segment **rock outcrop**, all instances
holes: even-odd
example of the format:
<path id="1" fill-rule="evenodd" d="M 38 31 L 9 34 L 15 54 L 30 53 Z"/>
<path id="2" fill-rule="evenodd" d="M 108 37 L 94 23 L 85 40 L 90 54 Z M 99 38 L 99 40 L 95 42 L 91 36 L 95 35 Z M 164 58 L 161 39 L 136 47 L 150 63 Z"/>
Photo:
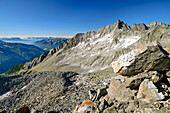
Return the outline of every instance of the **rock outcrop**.
<path id="1" fill-rule="evenodd" d="M 149 79 L 145 79 L 140 85 L 139 90 L 137 96 L 138 99 L 142 99 L 149 102 L 152 101 L 163 100 L 165 98 L 163 94 L 162 93 L 158 93 L 158 89 L 156 87 L 151 80 L 150 82 Z"/>
<path id="2" fill-rule="evenodd" d="M 112 67 L 113 65 L 114 72 L 120 74 L 129 76 L 134 75 L 138 73 L 143 72 L 146 70 L 150 70 L 165 71 L 170 70 L 170 60 L 169 53 L 165 51 L 159 43 L 158 42 L 158 46 L 139 47 L 137 49 L 133 50 L 126 54 L 121 55 L 115 62 L 114 60 Z"/>

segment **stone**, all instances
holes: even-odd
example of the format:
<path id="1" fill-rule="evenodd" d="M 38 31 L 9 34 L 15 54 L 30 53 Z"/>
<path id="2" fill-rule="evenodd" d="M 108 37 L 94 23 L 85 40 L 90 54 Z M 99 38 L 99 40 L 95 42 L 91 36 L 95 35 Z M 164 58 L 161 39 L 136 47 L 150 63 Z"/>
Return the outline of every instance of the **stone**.
<path id="1" fill-rule="evenodd" d="M 84 113 L 86 111 L 90 111 L 92 106 L 94 106 L 96 104 L 93 102 L 89 99 L 90 100 L 85 100 L 82 104 L 76 107 L 75 112 L 76 113 Z"/>
<path id="2" fill-rule="evenodd" d="M 107 95 L 109 94 L 105 95 L 104 99 L 108 102 L 109 102 L 109 95 Z"/>
<path id="3" fill-rule="evenodd" d="M 107 95 L 107 87 L 104 87 L 97 90 L 97 95 L 96 99 L 98 100 L 103 96 Z"/>
<path id="4" fill-rule="evenodd" d="M 167 84 L 163 83 L 161 84 L 162 88 L 166 89 L 164 90 L 168 89 L 168 88 Z"/>
<path id="5" fill-rule="evenodd" d="M 89 90 L 89 96 L 92 101 L 94 101 L 96 98 L 97 92 L 94 90 Z"/>
<path id="6" fill-rule="evenodd" d="M 121 81 L 121 82 L 125 82 L 125 77 L 121 75 L 119 75 L 115 77 L 115 79 Z"/>
<path id="7" fill-rule="evenodd" d="M 130 102 L 128 106 L 125 110 L 127 113 L 130 112 L 134 111 L 136 108 L 135 104 L 133 103 L 135 102 Z"/>
<path id="8" fill-rule="evenodd" d="M 126 54 L 122 54 L 116 61 L 112 62 L 112 66 L 115 73 L 122 74 L 120 75 L 130 76 L 143 72 L 145 70 L 161 71 L 165 71 L 170 70 L 170 62 L 169 53 L 164 50 L 161 45 L 157 43 L 157 46 L 151 46 L 145 47 L 145 46 L 141 48 L 137 48 L 133 50 Z"/>
<path id="9" fill-rule="evenodd" d="M 120 81 L 113 78 L 111 81 L 111 82 L 108 89 L 107 88 L 108 95 L 110 99 L 113 99 L 115 94 L 119 88 L 121 84 L 121 82 Z"/>
<path id="10" fill-rule="evenodd" d="M 161 93 L 162 92 L 158 93 L 158 89 L 156 87 L 151 80 L 150 82 L 149 79 L 145 79 L 140 85 L 137 96 L 137 98 L 147 102 L 161 100 L 165 98 L 163 94 Z"/>
<path id="11" fill-rule="evenodd" d="M 136 76 L 128 78 L 126 82 L 125 83 L 128 88 L 134 89 L 139 87 L 139 86 L 146 77 L 144 76 L 145 77 L 139 76 Z"/>
<path id="12" fill-rule="evenodd" d="M 115 107 L 116 106 L 112 106 L 107 108 L 102 112 L 105 113 L 117 113 L 117 111 Z"/>
<path id="13" fill-rule="evenodd" d="M 148 75 L 151 76 L 150 81 L 154 82 L 152 83 L 157 83 L 158 82 L 163 78 L 163 74 L 161 74 L 156 71 L 150 71 L 149 70 Z"/>
<path id="14" fill-rule="evenodd" d="M 133 98 L 131 97 L 136 95 L 134 94 L 138 91 L 132 90 L 131 89 L 126 87 L 125 83 L 124 83 L 122 84 L 121 84 L 119 88 L 117 90 L 113 96 L 114 97 L 110 97 L 111 99 L 109 101 L 113 99 L 114 98 L 119 101 L 128 101 L 133 100 L 130 98 Z"/>
<path id="15" fill-rule="evenodd" d="M 166 74 L 167 77 L 170 78 L 170 72 L 169 70 Z"/>

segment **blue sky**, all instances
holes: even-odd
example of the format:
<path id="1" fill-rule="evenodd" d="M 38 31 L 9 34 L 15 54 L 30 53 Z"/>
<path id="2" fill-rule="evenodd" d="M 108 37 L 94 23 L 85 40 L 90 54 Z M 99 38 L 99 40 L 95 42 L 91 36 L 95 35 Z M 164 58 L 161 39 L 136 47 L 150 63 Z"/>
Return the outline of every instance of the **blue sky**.
<path id="1" fill-rule="evenodd" d="M 0 37 L 11 36 L 72 36 L 80 32 L 87 32 L 92 30 L 96 30 L 107 25 L 115 23 L 118 20 L 122 20 L 129 25 L 141 23 L 145 23 L 148 24 L 154 21 L 164 22 L 165 23 L 170 24 L 170 0 L 0 0 Z"/>

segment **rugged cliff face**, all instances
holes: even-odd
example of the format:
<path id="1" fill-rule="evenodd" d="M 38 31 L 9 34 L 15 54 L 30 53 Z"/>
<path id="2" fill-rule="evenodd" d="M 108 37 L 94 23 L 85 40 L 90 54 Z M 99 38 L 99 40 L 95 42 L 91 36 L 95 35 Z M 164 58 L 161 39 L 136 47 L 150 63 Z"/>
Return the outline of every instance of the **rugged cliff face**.
<path id="1" fill-rule="evenodd" d="M 132 50 L 137 48 L 141 46 L 148 46 L 155 45 L 156 41 L 160 41 L 164 48 L 169 48 L 169 44 L 170 40 L 169 41 L 170 33 L 170 29 L 169 25 L 163 23 L 155 22 L 152 23 L 148 25 L 142 24 L 135 24 L 131 26 L 129 26 L 122 21 L 117 20 L 117 22 L 111 25 L 106 26 L 96 31 L 91 31 L 84 34 L 83 33 L 77 34 L 76 35 L 61 46 L 57 48 L 51 50 L 43 54 L 38 58 L 35 59 L 31 62 L 25 64 L 24 73 L 36 72 L 43 71 L 52 71 L 56 70 L 69 71 L 71 70 L 77 72 L 91 72 L 100 70 L 113 67 L 112 66 L 112 62 L 114 62 L 118 57 L 131 51 Z"/>

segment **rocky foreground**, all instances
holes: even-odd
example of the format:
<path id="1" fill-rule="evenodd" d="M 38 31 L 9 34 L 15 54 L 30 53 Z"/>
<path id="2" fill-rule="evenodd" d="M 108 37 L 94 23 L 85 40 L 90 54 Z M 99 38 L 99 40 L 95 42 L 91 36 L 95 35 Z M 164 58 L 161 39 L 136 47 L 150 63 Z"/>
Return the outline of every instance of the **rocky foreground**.
<path id="1" fill-rule="evenodd" d="M 68 113 L 72 112 L 77 113 L 120 113 L 162 113 L 166 113 L 170 112 L 170 70 L 170 62 L 169 53 L 165 50 L 162 47 L 158 42 L 156 46 L 152 46 L 148 47 L 138 54 L 130 61 L 124 60 L 130 57 L 125 55 L 118 58 L 114 63 L 114 67 L 117 67 L 114 70 L 110 69 L 106 69 L 102 71 L 85 74 L 80 74 L 73 72 L 54 72 L 50 71 L 38 72 L 34 74 L 22 75 L 12 75 L 14 76 L 2 75 L 0 77 L 0 85 L 1 83 L 0 92 L 0 112 L 6 113 L 7 112 L 26 113 L 33 112 L 31 113 L 42 112 L 49 112 Z"/>

